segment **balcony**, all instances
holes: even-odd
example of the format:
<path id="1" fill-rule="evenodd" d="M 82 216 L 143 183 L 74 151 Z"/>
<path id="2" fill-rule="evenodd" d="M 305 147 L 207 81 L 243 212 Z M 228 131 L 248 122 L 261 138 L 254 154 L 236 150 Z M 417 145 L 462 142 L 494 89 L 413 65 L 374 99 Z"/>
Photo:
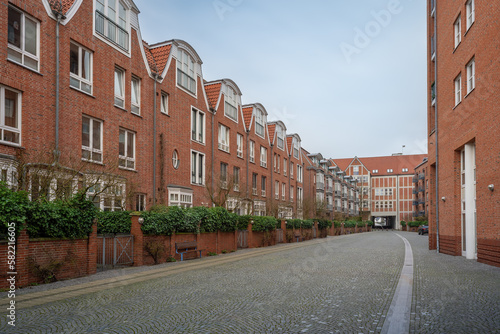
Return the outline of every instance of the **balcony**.
<path id="1" fill-rule="evenodd" d="M 418 206 L 419 202 L 418 201 L 414 201 L 412 202 L 413 206 Z"/>
<path id="2" fill-rule="evenodd" d="M 418 181 L 418 180 L 417 176 L 414 176 L 412 180 L 413 183 L 417 183 Z"/>
<path id="3" fill-rule="evenodd" d="M 425 178 L 425 174 L 424 173 L 420 173 L 418 176 L 418 180 L 424 180 Z"/>
<path id="4" fill-rule="evenodd" d="M 329 211 L 333 211 L 333 205 L 332 204 L 328 204 L 326 207 L 326 210 Z"/>
<path id="5" fill-rule="evenodd" d="M 413 217 L 418 217 L 418 213 L 417 212 L 413 212 L 412 216 L 413 214 Z"/>
<path id="6" fill-rule="evenodd" d="M 413 189 L 412 192 L 412 193 L 416 195 L 417 193 L 418 195 L 418 190 L 417 189 Z"/>
<path id="7" fill-rule="evenodd" d="M 419 199 L 418 204 L 421 205 L 425 204 L 425 200 L 423 199 Z"/>
<path id="8" fill-rule="evenodd" d="M 317 182 L 316 185 L 316 189 L 319 190 L 324 190 L 325 186 L 324 188 L 324 183 L 322 182 Z"/>
<path id="9" fill-rule="evenodd" d="M 334 196 L 337 197 L 341 197 L 341 191 L 337 190 L 334 191 Z"/>
<path id="10" fill-rule="evenodd" d="M 424 187 L 420 187 L 418 190 L 418 192 L 425 192 L 425 188 Z"/>
<path id="11" fill-rule="evenodd" d="M 129 35 L 127 31 L 108 18 L 102 13 L 96 10 L 95 15 L 95 29 L 97 33 L 118 47 L 128 52 L 129 48 Z"/>
<path id="12" fill-rule="evenodd" d="M 334 193 L 333 192 L 333 187 L 331 187 L 327 185 L 326 186 L 326 192 L 330 194 Z"/>
<path id="13" fill-rule="evenodd" d="M 341 212 L 342 211 L 342 207 L 340 206 L 335 206 L 335 211 L 337 212 Z"/>
<path id="14" fill-rule="evenodd" d="M 347 193 L 342 193 L 342 199 L 347 199 L 348 197 Z"/>

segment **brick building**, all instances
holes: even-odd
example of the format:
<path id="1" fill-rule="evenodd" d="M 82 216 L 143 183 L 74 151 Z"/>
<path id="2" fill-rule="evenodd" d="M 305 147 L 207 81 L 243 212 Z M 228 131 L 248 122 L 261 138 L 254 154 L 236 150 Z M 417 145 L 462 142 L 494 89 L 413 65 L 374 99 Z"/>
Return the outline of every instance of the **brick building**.
<path id="1" fill-rule="evenodd" d="M 500 47 L 500 3 L 496 1 L 465 0 L 461 1 L 442 1 L 428 0 L 428 134 L 429 170 L 430 230 L 429 247 L 442 253 L 474 259 L 500 267 L 500 197 L 497 189 L 500 182 L 499 164 L 500 138 L 500 59 L 498 51 Z"/>
<path id="2" fill-rule="evenodd" d="M 428 220 L 429 204 L 429 179 L 427 158 L 426 157 L 422 163 L 415 167 L 415 172 L 412 180 L 414 185 L 413 194 L 414 194 L 413 209 L 413 217 L 426 217 Z"/>
<path id="3" fill-rule="evenodd" d="M 409 221 L 413 220 L 413 203 L 417 198 L 414 193 L 413 177 L 415 167 L 422 162 L 426 155 L 408 155 L 394 154 L 396 155 L 381 157 L 372 157 L 340 159 L 331 159 L 332 164 L 340 170 L 344 172 L 346 176 L 358 181 L 358 188 L 361 194 L 361 215 L 366 219 L 371 219 L 375 217 L 385 217 L 389 225 L 396 229 L 400 229 L 400 220 Z"/>
<path id="4" fill-rule="evenodd" d="M 26 189 L 33 200 L 43 195 L 52 199 L 67 196 L 84 187 L 102 210 L 145 210 L 156 204 L 185 206 L 222 205 L 240 214 L 272 215 L 285 218 L 302 217 L 304 196 L 303 173 L 304 165 L 300 135 L 286 133 L 286 126 L 282 121 L 268 122 L 266 108 L 260 103 L 242 104 L 240 87 L 230 79 L 207 81 L 203 78 L 202 61 L 194 48 L 185 41 L 175 39 L 153 44 L 143 41 L 138 20 L 139 10 L 131 0 L 3 1 L 1 21 L 9 33 L 1 37 L 5 46 L 0 64 L 0 178 L 11 186 Z"/>

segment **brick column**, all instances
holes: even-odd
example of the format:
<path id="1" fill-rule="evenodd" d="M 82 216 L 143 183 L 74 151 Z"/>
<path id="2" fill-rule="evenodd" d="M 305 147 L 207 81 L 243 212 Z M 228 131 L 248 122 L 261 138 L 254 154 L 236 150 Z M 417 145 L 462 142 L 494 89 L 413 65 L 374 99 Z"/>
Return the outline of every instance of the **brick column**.
<path id="1" fill-rule="evenodd" d="M 341 225 L 341 235 L 345 234 L 344 233 L 344 222 L 342 222 Z"/>
<path id="2" fill-rule="evenodd" d="M 141 225 L 139 222 L 140 215 L 136 213 L 131 213 L 131 234 L 134 238 L 133 244 L 134 258 L 134 266 L 143 266 L 143 258 L 144 238 L 143 233 L 141 229 Z"/>
<path id="3" fill-rule="evenodd" d="M 87 254 L 87 275 L 91 275 L 96 273 L 97 269 L 97 220 L 94 220 L 94 223 L 92 227 L 92 231 L 89 235 L 88 237 Z"/>
<path id="4" fill-rule="evenodd" d="M 29 237 L 25 227 L 20 232 L 20 233 L 16 240 L 16 270 L 17 274 L 16 279 L 16 287 L 22 287 L 27 285 L 30 283 L 29 280 L 30 273 L 28 265 L 29 249 Z"/>

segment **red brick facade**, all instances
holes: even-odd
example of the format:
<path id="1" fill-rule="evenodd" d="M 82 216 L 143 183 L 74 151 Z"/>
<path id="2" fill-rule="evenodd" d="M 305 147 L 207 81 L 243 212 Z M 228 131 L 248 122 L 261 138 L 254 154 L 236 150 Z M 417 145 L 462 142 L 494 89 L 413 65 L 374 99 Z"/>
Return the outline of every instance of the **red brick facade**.
<path id="1" fill-rule="evenodd" d="M 429 204 L 430 232 L 429 247 L 451 255 L 460 255 L 500 267 L 500 199 L 497 188 L 500 181 L 499 165 L 500 139 L 500 102 L 499 85 L 500 67 L 498 51 L 500 47 L 500 24 L 498 20 L 500 6 L 498 2 L 479 1 L 475 0 L 454 2 L 428 0 L 428 7 L 428 100 Z"/>

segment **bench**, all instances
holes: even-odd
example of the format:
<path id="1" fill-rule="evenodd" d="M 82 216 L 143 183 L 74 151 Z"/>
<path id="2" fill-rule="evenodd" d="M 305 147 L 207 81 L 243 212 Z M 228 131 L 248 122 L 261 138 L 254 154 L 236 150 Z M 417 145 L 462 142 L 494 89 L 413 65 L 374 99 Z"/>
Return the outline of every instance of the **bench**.
<path id="1" fill-rule="evenodd" d="M 300 232 L 301 231 L 295 231 L 294 233 L 294 237 L 296 240 L 296 242 L 303 241 L 303 238 Z"/>
<path id="2" fill-rule="evenodd" d="M 197 247 L 197 242 L 195 241 L 191 241 L 189 242 L 176 242 L 175 245 L 176 251 L 175 249 L 176 254 L 180 254 L 181 256 L 181 261 L 183 261 L 183 255 L 186 253 L 194 253 L 199 252 L 200 259 L 202 256 L 202 251 L 204 250 L 199 250 Z"/>

